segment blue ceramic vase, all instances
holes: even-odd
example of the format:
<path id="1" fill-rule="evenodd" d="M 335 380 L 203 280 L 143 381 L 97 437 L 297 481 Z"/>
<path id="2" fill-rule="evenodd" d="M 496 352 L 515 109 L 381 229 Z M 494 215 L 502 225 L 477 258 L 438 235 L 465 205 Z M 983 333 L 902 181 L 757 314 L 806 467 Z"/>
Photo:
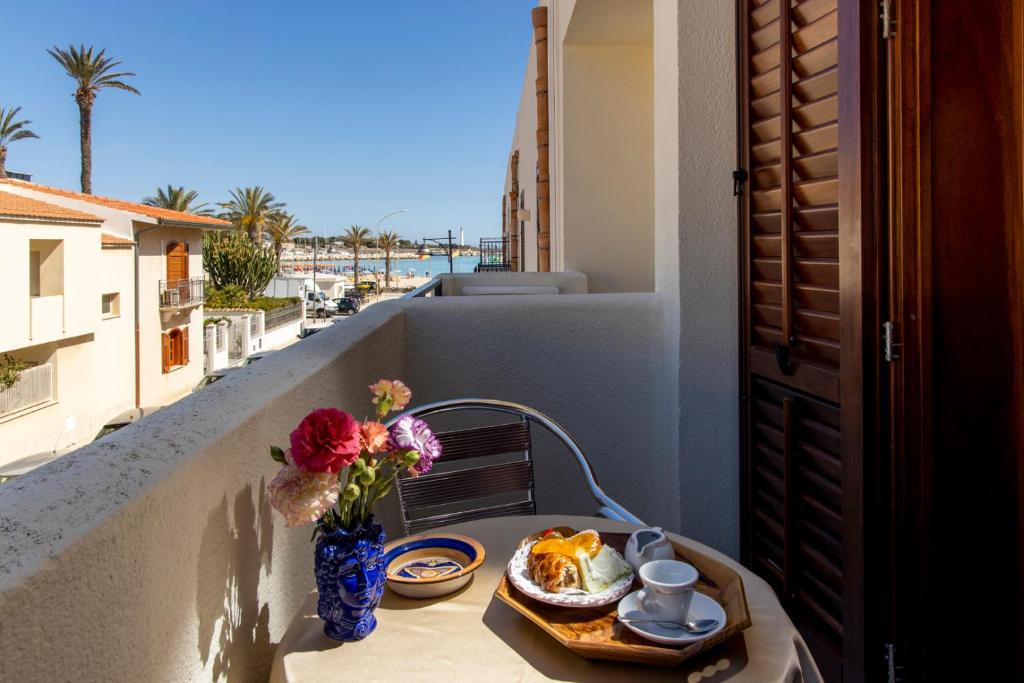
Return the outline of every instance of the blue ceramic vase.
<path id="1" fill-rule="evenodd" d="M 327 636 L 337 641 L 358 641 L 369 635 L 377 627 L 374 612 L 382 597 L 386 579 L 386 574 L 382 556 L 385 534 L 381 526 L 371 516 L 368 521 L 350 530 L 321 531 L 316 543 L 315 558 L 315 575 L 319 593 L 318 614 L 325 623 L 324 631 Z"/>

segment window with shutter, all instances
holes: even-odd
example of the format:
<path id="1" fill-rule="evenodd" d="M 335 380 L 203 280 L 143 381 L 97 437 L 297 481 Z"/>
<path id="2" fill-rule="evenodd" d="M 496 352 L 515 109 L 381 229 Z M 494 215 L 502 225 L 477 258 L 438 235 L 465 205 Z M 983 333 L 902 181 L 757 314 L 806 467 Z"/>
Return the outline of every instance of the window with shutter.
<path id="1" fill-rule="evenodd" d="M 860 149 L 843 149 L 839 130 L 840 100 L 858 79 L 839 80 L 840 36 L 838 0 L 740 0 L 740 106 L 741 154 L 749 185 L 741 200 L 743 255 L 744 479 L 744 560 L 771 583 L 811 647 L 827 681 L 844 677 L 844 657 L 859 658 L 864 626 L 858 616 L 863 595 L 849 591 L 849 571 L 860 572 L 860 512 L 847 503 L 862 496 L 861 477 L 852 475 L 863 461 L 861 452 L 844 452 L 843 396 L 862 388 L 854 367 L 844 368 L 841 351 L 861 343 L 851 309 L 840 310 L 841 295 L 860 296 L 859 283 L 851 277 L 840 281 L 841 230 L 849 230 L 842 239 L 854 245 L 859 239 L 859 224 L 841 229 L 840 212 L 854 207 L 841 206 L 841 183 L 860 183 L 855 176 L 840 177 L 840 154 L 858 155 Z"/>

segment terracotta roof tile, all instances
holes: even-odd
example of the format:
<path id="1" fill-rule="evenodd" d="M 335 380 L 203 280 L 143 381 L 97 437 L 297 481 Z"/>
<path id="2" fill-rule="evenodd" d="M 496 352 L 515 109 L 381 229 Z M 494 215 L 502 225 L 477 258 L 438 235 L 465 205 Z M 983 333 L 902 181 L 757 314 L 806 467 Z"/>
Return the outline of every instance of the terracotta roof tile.
<path id="1" fill-rule="evenodd" d="M 0 185 L 5 184 L 95 204 L 104 207 L 122 210 L 144 215 L 164 221 L 195 224 L 213 227 L 228 227 L 230 223 L 221 219 L 165 209 L 127 201 L 94 195 L 90 195 L 28 182 L 8 178 L 0 180 Z"/>
<path id="2" fill-rule="evenodd" d="M 101 218 L 84 212 L 66 208 L 53 204 L 7 192 L 0 191 L 0 216 L 6 217 L 23 218 L 98 223 L 102 222 Z"/>
<path id="3" fill-rule="evenodd" d="M 130 246 L 135 244 L 135 241 L 107 233 L 101 233 L 101 243 L 105 246 Z"/>

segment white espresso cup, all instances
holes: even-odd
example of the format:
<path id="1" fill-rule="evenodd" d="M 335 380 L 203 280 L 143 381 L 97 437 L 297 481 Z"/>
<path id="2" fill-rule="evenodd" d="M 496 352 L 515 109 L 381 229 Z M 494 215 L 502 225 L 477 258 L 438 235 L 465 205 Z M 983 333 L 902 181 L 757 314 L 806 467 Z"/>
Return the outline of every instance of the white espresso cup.
<path id="1" fill-rule="evenodd" d="M 692 600 L 695 586 L 698 579 L 698 571 L 691 565 L 677 560 L 663 559 L 644 563 L 639 570 L 639 576 L 645 587 L 638 592 L 637 599 L 640 608 L 647 616 L 682 623 L 686 621 Z"/>

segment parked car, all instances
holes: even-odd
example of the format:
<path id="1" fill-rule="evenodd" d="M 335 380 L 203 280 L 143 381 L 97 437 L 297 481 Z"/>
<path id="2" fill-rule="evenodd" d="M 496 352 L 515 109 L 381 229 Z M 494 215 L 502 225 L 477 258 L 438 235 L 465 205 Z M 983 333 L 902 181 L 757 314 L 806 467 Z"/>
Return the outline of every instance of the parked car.
<path id="1" fill-rule="evenodd" d="M 223 368 L 209 373 L 203 377 L 193 390 L 193 392 L 197 392 L 202 389 L 218 381 L 232 372 L 233 372 L 239 368 Z"/>
<path id="2" fill-rule="evenodd" d="M 94 441 L 99 439 L 121 429 L 126 426 L 135 422 L 143 416 L 143 411 L 139 409 L 131 409 L 109 420 L 99 431 L 95 437 Z M 146 410 L 147 414 L 152 411 Z"/>
<path id="3" fill-rule="evenodd" d="M 337 307 L 337 313 L 340 314 L 351 315 L 357 313 L 360 309 L 360 301 L 353 297 L 342 297 L 333 300 Z"/>
<path id="4" fill-rule="evenodd" d="M 371 280 L 364 280 L 354 287 L 356 290 L 360 290 L 367 293 L 375 293 L 377 290 L 377 286 L 375 281 Z"/>
<path id="5" fill-rule="evenodd" d="M 245 358 L 239 367 L 246 367 L 255 363 L 268 355 L 274 351 L 272 350 L 267 350 L 254 353 Z"/>
<path id="6" fill-rule="evenodd" d="M 312 292 L 307 290 L 305 303 L 307 315 L 312 314 L 316 316 L 336 315 L 337 311 L 337 305 L 331 300 L 327 299 L 326 294 L 321 291 Z"/>

